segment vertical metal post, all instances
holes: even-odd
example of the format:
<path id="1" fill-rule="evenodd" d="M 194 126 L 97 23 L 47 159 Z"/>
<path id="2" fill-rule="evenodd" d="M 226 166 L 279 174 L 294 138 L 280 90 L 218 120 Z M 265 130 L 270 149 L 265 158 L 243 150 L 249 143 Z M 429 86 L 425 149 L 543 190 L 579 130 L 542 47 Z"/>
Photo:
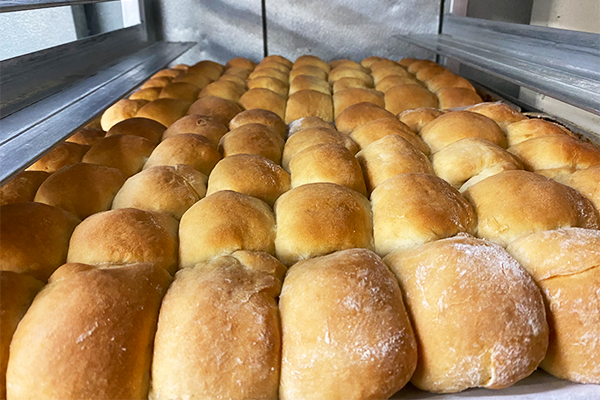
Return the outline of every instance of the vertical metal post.
<path id="1" fill-rule="evenodd" d="M 267 27 L 267 21 L 266 4 L 266 0 L 261 0 L 262 21 L 263 35 L 263 49 L 264 57 L 268 57 L 268 48 Z"/>

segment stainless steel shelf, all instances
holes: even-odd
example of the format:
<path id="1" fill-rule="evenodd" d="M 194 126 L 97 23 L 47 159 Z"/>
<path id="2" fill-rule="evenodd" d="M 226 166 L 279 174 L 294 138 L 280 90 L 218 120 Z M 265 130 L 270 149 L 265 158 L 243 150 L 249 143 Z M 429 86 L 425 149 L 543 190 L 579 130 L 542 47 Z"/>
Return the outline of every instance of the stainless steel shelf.
<path id="1" fill-rule="evenodd" d="M 184 43 L 157 42 L 108 66 L 100 69 L 95 73 L 29 106 L 0 119 L 0 186 L 44 155 L 78 129 L 94 118 L 106 108 L 194 45 L 188 42 Z"/>
<path id="2" fill-rule="evenodd" d="M 446 15 L 443 21 L 443 31 L 441 35 L 402 35 L 393 37 L 436 52 L 441 55 L 453 58 L 464 64 L 591 112 L 600 116 L 600 35 L 588 33 L 525 25 L 499 22 Z"/>
<path id="3" fill-rule="evenodd" d="M 81 4 L 86 4 L 106 2 L 115 0 L 59 0 L 61 1 L 53 0 L 4 0 L 0 2 L 0 13 L 8 12 L 29 10 L 45 8 L 76 5 Z"/>

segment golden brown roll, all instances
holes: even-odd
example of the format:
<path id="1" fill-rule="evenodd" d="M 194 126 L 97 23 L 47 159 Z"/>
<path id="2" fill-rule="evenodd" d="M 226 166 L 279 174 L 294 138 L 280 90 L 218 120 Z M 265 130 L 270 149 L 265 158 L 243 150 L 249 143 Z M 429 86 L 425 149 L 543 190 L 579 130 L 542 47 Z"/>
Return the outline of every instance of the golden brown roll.
<path id="1" fill-rule="evenodd" d="M 303 66 L 313 66 L 318 67 L 322 69 L 328 73 L 330 69 L 329 65 L 317 56 L 309 55 L 302 55 L 296 59 L 293 65 L 292 69 Z"/>
<path id="2" fill-rule="evenodd" d="M 397 249 L 409 249 L 434 240 L 450 237 L 462 232 L 474 234 L 476 227 L 476 216 L 470 204 L 459 192 L 442 179 L 430 174 L 420 173 L 404 173 L 390 178 L 374 189 L 371 195 L 371 202 L 373 211 L 374 239 L 376 252 L 382 257 Z"/>
<path id="3" fill-rule="evenodd" d="M 174 78 L 180 75 L 183 71 L 179 69 L 171 68 L 167 69 L 164 69 L 159 71 L 150 77 L 153 78 L 159 78 L 161 77 Z"/>
<path id="4" fill-rule="evenodd" d="M 125 177 L 129 177 L 140 171 L 154 149 L 156 145 L 149 140 L 138 136 L 124 135 L 118 135 L 104 138 L 95 144 L 86 154 L 82 160 L 83 163 L 94 164 L 115 168 L 121 171 Z"/>
<path id="5" fill-rule="evenodd" d="M 306 128 L 290 136 L 285 144 L 282 157 L 282 165 L 285 170 L 289 172 L 289 164 L 292 158 L 297 154 L 307 148 L 315 145 L 326 144 L 338 144 L 347 148 L 353 156 L 359 151 L 358 145 L 348 136 L 337 131 L 332 128 L 317 127 L 315 128 Z"/>
<path id="6" fill-rule="evenodd" d="M 469 88 L 459 87 L 448 87 L 439 89 L 436 93 L 439 100 L 439 108 L 443 110 L 468 106 L 478 104 L 483 102 L 480 96 L 475 92 Z"/>
<path id="7" fill-rule="evenodd" d="M 438 117 L 445 113 L 444 112 L 434 108 L 424 107 L 405 111 L 401 113 L 397 116 L 399 120 L 405 124 L 412 130 L 417 133 L 421 131 L 424 126 Z"/>
<path id="8" fill-rule="evenodd" d="M 182 100 L 192 103 L 197 99 L 200 92 L 200 88 L 190 83 L 186 82 L 176 82 L 174 83 L 170 83 L 162 88 L 160 93 L 159 98 L 170 98 Z"/>
<path id="9" fill-rule="evenodd" d="M 172 80 L 171 83 L 186 82 L 194 85 L 201 89 L 203 88 L 213 81 L 213 79 L 211 79 L 207 76 L 201 73 L 197 72 L 185 72 L 180 75 Z"/>
<path id="10" fill-rule="evenodd" d="M 430 67 L 441 67 L 440 65 L 430 60 L 420 59 L 415 60 L 413 59 L 409 59 L 414 61 L 410 63 L 407 67 L 407 69 L 410 73 L 415 74 L 416 74 L 422 69 Z M 405 63 L 404 61 L 402 65 L 406 64 Z"/>
<path id="11" fill-rule="evenodd" d="M 506 125 L 506 133 L 508 140 L 508 145 L 513 146 L 524 141 L 542 136 L 566 134 L 572 136 L 574 135 L 567 129 L 558 124 L 540 119 L 535 118 L 529 119 L 525 118 L 525 119 Z"/>
<path id="12" fill-rule="evenodd" d="M 179 232 L 180 245 L 179 250 L 179 256 L 180 268 L 189 268 L 218 256 L 231 254 L 239 250 L 262 251 L 275 255 L 275 219 L 272 209 L 264 202 L 256 198 L 237 192 L 226 190 L 214 193 L 197 202 L 182 216 Z"/>
<path id="13" fill-rule="evenodd" d="M 283 119 L 285 118 L 286 104 L 286 98 L 268 89 L 258 88 L 249 90 L 241 96 L 239 103 L 247 110 L 252 109 L 264 109 L 273 112 Z"/>
<path id="14" fill-rule="evenodd" d="M 293 63 L 291 61 L 284 57 L 279 55 L 269 55 L 262 60 L 261 63 L 263 63 L 271 61 L 275 61 L 280 63 L 286 66 L 290 69 L 293 67 Z"/>
<path id="15" fill-rule="evenodd" d="M 46 281 L 56 268 L 63 264 L 67 256 L 67 250 L 72 232 L 80 221 L 72 214 L 59 208 L 37 203 L 30 202 L 4 205 L 0 207 L 0 265 L 0 271 L 12 271 L 29 275 L 39 280 Z"/>
<path id="16" fill-rule="evenodd" d="M 344 77 L 346 78 L 341 78 L 335 81 L 332 86 L 332 90 L 334 94 L 338 92 L 346 89 L 355 88 L 362 88 L 367 89 L 368 87 L 363 80 L 356 78 L 348 77 Z"/>
<path id="17" fill-rule="evenodd" d="M 473 387 L 496 389 L 505 388 L 530 375 L 543 359 L 548 345 L 548 326 L 541 295 L 534 282 L 524 269 L 502 248 L 492 243 L 465 235 L 425 244 L 411 251 L 400 251 L 390 254 L 384 260 L 398 278 L 419 346 L 417 369 L 410 382 L 420 389 L 438 393 L 458 392 Z"/>
<path id="18" fill-rule="evenodd" d="M 276 69 L 282 72 L 289 74 L 290 70 L 290 67 L 280 62 L 274 61 L 262 61 L 257 65 L 256 70 L 267 69 Z"/>
<path id="19" fill-rule="evenodd" d="M 202 89 L 197 97 L 200 98 L 210 96 L 214 96 L 218 97 L 235 102 L 239 101 L 240 97 L 246 90 L 233 82 L 224 80 L 220 80 L 211 83 Z"/>
<path id="20" fill-rule="evenodd" d="M 467 111 L 453 111 L 440 116 L 423 127 L 420 132 L 420 137 L 430 146 L 432 153 L 434 153 L 454 142 L 467 137 L 476 137 L 485 139 L 503 148 L 507 147 L 506 137 L 498 125 L 492 120 L 480 114 Z"/>
<path id="21" fill-rule="evenodd" d="M 467 80 L 457 75 L 448 72 L 437 75 L 430 79 L 425 81 L 428 89 L 433 92 L 436 92 L 443 88 L 450 88 L 448 87 L 457 88 L 466 88 L 475 91 L 475 89 L 471 83 Z"/>
<path id="22" fill-rule="evenodd" d="M 575 189 L 592 203 L 600 213 L 600 166 L 596 166 L 585 169 L 572 172 L 573 173 L 559 174 L 553 178 L 554 180 L 560 183 L 571 187 Z"/>
<path id="23" fill-rule="evenodd" d="M 216 81 L 228 81 L 232 82 L 236 84 L 240 87 L 246 89 L 247 89 L 247 85 L 246 80 L 237 76 L 233 75 L 223 75 Z"/>
<path id="24" fill-rule="evenodd" d="M 279 116 L 271 111 L 262 109 L 252 109 L 241 112 L 230 121 L 229 127 L 231 131 L 241 126 L 253 123 L 258 123 L 269 127 L 279 134 L 282 138 L 286 137 L 287 126 Z"/>
<path id="25" fill-rule="evenodd" d="M 151 88 L 139 89 L 128 97 L 131 100 L 145 100 L 149 102 L 158 99 L 161 91 L 162 91 L 162 87 L 153 87 Z"/>
<path id="26" fill-rule="evenodd" d="M 376 85 L 376 89 L 384 93 L 393 87 L 402 85 L 411 84 L 421 84 L 417 80 L 410 76 L 389 75 L 379 80 Z"/>
<path id="27" fill-rule="evenodd" d="M 256 78 L 263 77 L 275 78 L 287 85 L 289 81 L 289 72 L 284 72 L 278 69 L 274 68 L 257 68 L 248 76 L 248 80 L 252 80 Z"/>
<path id="28" fill-rule="evenodd" d="M 34 201 L 57 207 L 70 212 L 82 220 L 92 214 L 110 209 L 113 199 L 125 181 L 125 176 L 118 169 L 94 164 L 79 163 L 64 167 L 54 173 L 43 182 L 36 193 Z"/>
<path id="29" fill-rule="evenodd" d="M 424 107 L 438 108 L 438 99 L 434 94 L 420 85 L 416 84 L 406 84 L 392 87 L 385 92 L 385 108 L 393 114 L 396 115 L 404 111 Z"/>
<path id="30" fill-rule="evenodd" d="M 140 87 L 141 89 L 154 88 L 162 88 L 169 84 L 173 79 L 172 77 L 159 77 L 155 78 L 152 78 L 148 80 Z"/>
<path id="31" fill-rule="evenodd" d="M 272 91 L 280 95 L 280 96 L 287 97 L 288 93 L 288 84 L 276 78 L 261 76 L 262 77 L 257 77 L 248 81 L 247 85 L 249 89 L 254 89 L 258 88 L 267 89 Z"/>
<path id="32" fill-rule="evenodd" d="M 223 135 L 228 132 L 228 128 L 219 117 L 213 117 L 205 115 L 191 114 L 181 118 L 168 127 L 164 133 L 162 139 L 163 140 L 183 134 L 194 134 L 203 136 L 216 146 Z"/>
<path id="33" fill-rule="evenodd" d="M 434 78 L 439 75 L 446 74 L 452 74 L 447 69 L 441 66 L 436 64 L 437 65 L 433 65 L 425 67 L 416 72 L 415 76 L 418 80 L 426 82 Z"/>
<path id="34" fill-rule="evenodd" d="M 172 278 L 166 271 L 150 264 L 138 264 L 107 268 L 78 264 L 66 264 L 54 273 L 49 283 L 36 298 L 14 334 L 7 374 L 7 398 L 68 399 L 100 398 L 111 399 L 146 399 L 149 387 L 152 347 L 161 300 Z"/>
<path id="35" fill-rule="evenodd" d="M 291 182 L 289 174 L 279 165 L 268 159 L 259 155 L 245 154 L 236 154 L 225 158 L 218 163 L 215 167 L 209 178 L 208 183 L 207 195 L 224 190 L 229 190 L 245 194 L 262 200 L 272 207 L 274 203 L 280 195 L 289 190 Z"/>
<path id="36" fill-rule="evenodd" d="M 276 399 L 278 395 L 281 341 L 278 312 L 276 299 L 280 293 L 285 267 L 273 257 L 263 252 L 238 251 L 230 255 L 221 256 L 198 264 L 193 268 L 186 268 L 178 272 L 162 303 L 154 348 L 152 371 L 152 386 L 149 398 L 154 400 L 180 398 Z"/>
<path id="37" fill-rule="evenodd" d="M 361 61 L 361 65 L 366 68 L 369 68 L 370 70 L 371 65 L 378 61 L 382 60 L 384 58 L 377 56 L 371 56 L 366 58 Z"/>
<path id="38" fill-rule="evenodd" d="M 221 65 L 215 62 L 207 60 L 203 60 L 191 66 L 187 69 L 187 73 L 201 74 L 207 77 L 212 81 L 217 80 L 222 74 L 225 68 Z"/>
<path id="39" fill-rule="evenodd" d="M 502 102 L 485 102 L 467 108 L 467 111 L 475 112 L 484 115 L 493 120 L 507 133 L 507 126 L 517 121 L 527 120 L 526 116 L 522 114 L 516 109 Z M 511 138 L 509 136 L 509 143 Z"/>
<path id="40" fill-rule="evenodd" d="M 294 121 L 289 124 L 289 128 L 288 137 L 290 137 L 294 134 L 303 130 L 311 128 L 322 128 L 332 130 L 336 130 L 333 124 L 329 122 L 326 122 L 320 118 L 315 116 L 309 116 Z"/>
<path id="41" fill-rule="evenodd" d="M 311 258 L 331 253 L 340 250 L 355 248 L 362 248 L 373 249 L 372 223 L 371 210 L 368 200 L 361 194 L 343 186 L 331 183 L 314 183 L 297 187 L 283 194 L 276 202 L 274 208 L 277 219 L 275 246 L 277 257 L 285 265 L 289 266 L 300 260 Z"/>
<path id="42" fill-rule="evenodd" d="M 368 123 L 368 122 L 383 118 L 395 117 L 393 114 L 383 108 L 368 102 L 355 104 L 345 109 L 335 120 L 335 125 L 338 131 L 349 134 L 356 129 Z"/>
<path id="43" fill-rule="evenodd" d="M 175 69 L 183 71 L 187 71 L 189 68 L 189 66 L 185 64 L 177 64 L 173 66 L 170 67 L 173 69 Z"/>
<path id="44" fill-rule="evenodd" d="M 51 175 L 43 171 L 23 171 L 9 181 L 0 188 L 0 205 L 28 202 L 32 202 L 40 185 Z"/>
<path id="45" fill-rule="evenodd" d="M 398 61 L 398 64 L 408 69 L 409 66 L 414 62 L 419 61 L 419 60 L 414 58 L 410 58 L 406 57 L 408 58 L 402 58 L 402 59 Z"/>
<path id="46" fill-rule="evenodd" d="M 327 122 L 333 122 L 333 104 L 332 97 L 328 94 L 312 90 L 301 90 L 289 96 L 287 102 L 285 120 L 286 124 L 291 124 L 292 122 L 305 117 L 317 117 Z"/>
<path id="47" fill-rule="evenodd" d="M 383 108 L 385 106 L 383 93 L 373 89 L 351 88 L 336 92 L 333 96 L 334 113 L 335 119 L 339 116 L 341 112 L 350 106 L 358 103 L 369 102 Z"/>
<path id="48" fill-rule="evenodd" d="M 478 138 L 464 138 L 449 145 L 432 155 L 431 158 L 435 174 L 449 183 L 456 188 L 460 188 L 469 179 L 487 169 L 502 167 L 497 170 L 518 170 L 523 169 L 522 164 L 513 156 L 505 150 L 498 146 L 484 139 Z"/>
<path id="49" fill-rule="evenodd" d="M 368 193 L 388 179 L 396 175 L 404 173 L 422 172 L 428 174 L 433 174 L 433 168 L 426 155 L 417 149 L 401 136 L 391 134 L 371 143 L 355 155 L 363 170 Z"/>
<path id="50" fill-rule="evenodd" d="M 164 165 L 168 166 L 187 165 L 208 176 L 216 164 L 222 157 L 217 148 L 209 139 L 203 136 L 195 134 L 181 134 L 164 140 L 156 147 L 144 165 L 143 169 Z"/>
<path id="51" fill-rule="evenodd" d="M 477 236 L 487 239 L 504 246 L 521 236 L 540 231 L 569 227 L 580 227 L 592 229 L 598 229 L 598 213 L 592 204 L 574 189 L 537 174 L 525 171 L 514 170 L 502 172 L 487 178 L 475 184 L 467 189 L 464 194 L 474 207 L 478 217 Z"/>
<path id="52" fill-rule="evenodd" d="M 42 282 L 26 275 L 10 271 L 0 271 L 0 398 L 6 399 L 6 372 L 8 361 L 10 343 L 18 324 L 25 314 L 38 291 L 45 285 Z"/>
<path id="53" fill-rule="evenodd" d="M 370 69 L 366 68 L 360 64 L 352 60 L 346 59 L 341 59 L 339 60 L 335 60 L 330 62 L 329 65 L 331 69 L 336 69 L 334 68 L 340 67 L 353 68 L 361 71 L 367 73 L 369 73 Z"/>
<path id="54" fill-rule="evenodd" d="M 177 262 L 178 240 L 177 236 L 178 222 L 170 216 L 162 213 L 145 211 L 131 208 L 125 208 L 97 213 L 85 219 L 75 230 L 72 235 L 68 251 L 67 262 L 72 263 L 81 263 L 99 266 L 110 266 L 137 263 L 151 263 L 164 269 L 173 275 L 177 268 Z"/>
<path id="55" fill-rule="evenodd" d="M 289 95 L 302 90 L 313 90 L 330 95 L 331 89 L 327 81 L 317 77 L 308 75 L 299 75 L 291 80 L 289 91 Z"/>
<path id="56" fill-rule="evenodd" d="M 245 68 L 246 69 L 251 71 L 254 70 L 257 64 L 251 60 L 243 57 L 234 57 L 236 58 L 231 59 L 226 63 L 225 68 L 227 69 L 231 67 Z"/>
<path id="57" fill-rule="evenodd" d="M 417 347 L 411 325 L 402 300 L 402 294 L 393 275 L 378 257 L 370 251 L 362 249 L 350 249 L 310 260 L 301 261 L 292 268 L 286 276 L 279 303 L 282 329 L 282 356 L 280 394 L 281 399 L 387 399 L 400 389 L 409 381 L 417 362 Z"/>
<path id="58" fill-rule="evenodd" d="M 350 136 L 359 146 L 362 149 L 374 142 L 388 135 L 398 135 L 407 141 L 418 150 L 422 152 L 426 155 L 430 155 L 430 149 L 425 143 L 404 124 L 397 119 L 392 117 L 393 118 L 382 118 L 371 121 L 354 130 L 350 135 Z"/>
<path id="59" fill-rule="evenodd" d="M 540 288 L 545 301 L 550 333 L 549 347 L 545 358 L 540 365 L 542 369 L 559 378 L 582 383 L 600 384 L 600 344 L 598 340 L 600 336 L 600 300 L 597 294 L 600 287 L 600 231 L 577 228 L 566 228 L 558 230 L 539 232 L 524 236 L 512 242 L 507 249 L 531 275 Z"/>
<path id="60" fill-rule="evenodd" d="M 292 82 L 296 77 L 301 76 L 311 76 L 323 81 L 327 83 L 327 72 L 321 68 L 313 66 L 305 66 L 295 67 L 290 71 L 289 76 L 289 81 Z"/>
<path id="61" fill-rule="evenodd" d="M 279 134 L 266 125 L 253 123 L 241 126 L 231 131 L 221 138 L 219 145 L 220 152 L 226 157 L 237 154 L 251 154 L 260 155 L 278 164 L 280 164 L 283 147 L 283 140 Z"/>
<path id="62" fill-rule="evenodd" d="M 326 182 L 333 183 L 347 187 L 356 191 L 365 196 L 367 195 L 362 169 L 357 159 L 347 148 L 340 144 L 334 143 L 329 144 L 319 144 L 311 146 L 295 154 L 289 163 L 289 169 L 291 176 L 291 187 L 294 188 L 311 183 Z"/>
<path id="63" fill-rule="evenodd" d="M 63 167 L 80 162 L 90 148 L 90 146 L 67 142 L 63 142 L 57 146 L 47 154 L 38 160 L 33 164 L 27 168 L 27 171 L 41 171 L 49 173 L 53 173 Z"/>
<path id="64" fill-rule="evenodd" d="M 402 67 L 397 63 L 389 59 L 383 58 L 375 62 L 371 63 L 370 68 L 369 66 L 371 73 L 376 72 L 387 69 L 400 67 L 404 69 L 403 67 Z"/>
<path id="65" fill-rule="evenodd" d="M 373 78 L 368 74 L 359 70 L 353 68 L 343 67 L 338 67 L 330 72 L 328 76 L 328 82 L 333 85 L 339 80 L 345 78 L 352 78 L 361 80 L 367 87 L 372 88 L 374 85 Z"/>
<path id="66" fill-rule="evenodd" d="M 151 141 L 155 144 L 159 143 L 166 129 L 164 125 L 152 119 L 135 117 L 120 122 L 112 126 L 107 133 L 106 131 L 106 136 L 125 135 L 139 136 L 147 139 Z"/>
<path id="67" fill-rule="evenodd" d="M 214 96 L 207 96 L 199 99 L 191 105 L 187 113 L 189 115 L 199 115 L 208 116 L 220 120 L 223 124 L 227 126 L 232 118 L 243 110 L 238 104 L 232 101 Z"/>
<path id="68" fill-rule="evenodd" d="M 95 144 L 99 140 L 105 136 L 105 132 L 100 129 L 86 128 L 81 129 L 65 140 L 67 142 L 74 143 L 82 145 L 91 146 Z"/>
<path id="69" fill-rule="evenodd" d="M 387 77 L 392 76 L 397 76 L 401 77 L 412 78 L 411 74 L 407 72 L 407 70 L 395 63 L 394 64 L 372 70 L 371 74 L 374 80 L 374 84 L 376 85 L 380 82 Z M 372 69 L 381 62 L 381 61 L 372 65 Z"/>
<path id="70" fill-rule="evenodd" d="M 238 67 L 229 67 L 224 73 L 224 75 L 233 75 L 242 78 L 242 79 L 247 80 L 252 71 L 250 71 L 244 68 Z"/>
<path id="71" fill-rule="evenodd" d="M 185 115 L 189 108 L 190 108 L 191 102 L 177 99 L 167 98 L 160 98 L 147 104 L 139 110 L 135 116 L 138 117 L 151 119 L 156 121 L 167 127 Z"/>

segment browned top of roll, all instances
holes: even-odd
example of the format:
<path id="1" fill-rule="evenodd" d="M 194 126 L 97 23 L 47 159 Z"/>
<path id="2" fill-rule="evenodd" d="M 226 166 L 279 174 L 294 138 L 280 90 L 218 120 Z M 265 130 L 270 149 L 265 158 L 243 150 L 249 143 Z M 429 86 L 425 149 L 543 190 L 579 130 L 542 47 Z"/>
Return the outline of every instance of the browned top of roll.
<path id="1" fill-rule="evenodd" d="M 439 100 L 439 108 L 444 110 L 447 109 L 462 107 L 473 105 L 483 102 L 480 96 L 470 88 L 458 87 L 447 87 L 439 89 L 436 93 Z"/>
<path id="2" fill-rule="evenodd" d="M 135 116 L 139 117 L 152 119 L 167 127 L 169 127 L 174 122 L 186 114 L 190 106 L 191 102 L 177 99 L 167 98 L 160 98 L 147 104 L 141 108 Z"/>
<path id="3" fill-rule="evenodd" d="M 224 157 L 236 154 L 254 154 L 263 156 L 278 164 L 280 163 L 283 146 L 283 140 L 280 135 L 267 126 L 255 123 L 251 123 L 239 127 L 231 131 L 221 138 L 219 145 L 219 149 Z"/>
<path id="4" fill-rule="evenodd" d="M 161 87 L 154 87 L 152 88 L 139 89 L 130 95 L 129 98 L 131 100 L 145 100 L 149 102 L 158 99 L 159 96 L 162 89 Z"/>
<path id="5" fill-rule="evenodd" d="M 351 88 L 336 92 L 333 96 L 334 114 L 336 119 L 344 110 L 352 105 L 363 102 L 369 102 L 383 108 L 385 106 L 383 93 L 373 89 L 355 88 Z"/>
<path id="6" fill-rule="evenodd" d="M 396 86 L 410 84 L 417 84 L 422 85 L 415 78 L 410 76 L 388 75 L 377 82 L 376 89 L 384 93 L 388 90 Z"/>
<path id="7" fill-rule="evenodd" d="M 427 124 L 443 114 L 444 112 L 435 108 L 423 107 L 410 110 L 407 110 L 401 113 L 397 116 L 399 120 L 405 124 L 415 132 L 420 132 L 423 127 Z"/>
<path id="8" fill-rule="evenodd" d="M 263 61 L 258 64 L 258 66 L 254 69 L 259 71 L 262 69 L 275 69 L 280 71 L 286 74 L 290 74 L 290 69 L 286 65 L 276 61 Z"/>
<path id="9" fill-rule="evenodd" d="M 391 117 L 395 115 L 372 103 L 366 102 L 361 103 L 355 104 L 347 108 L 336 118 L 335 122 L 336 128 L 341 132 L 350 134 L 349 133 L 371 121 L 382 118 Z"/>
<path id="10" fill-rule="evenodd" d="M 485 102 L 467 108 L 467 111 L 475 112 L 484 115 L 493 120 L 506 132 L 509 124 L 528 119 L 517 110 L 507 104 L 500 102 Z M 510 140 L 509 136 L 509 145 L 511 145 Z"/>
<path id="11" fill-rule="evenodd" d="M 450 73 L 442 73 L 426 81 L 427 86 L 430 91 L 435 92 L 443 88 L 452 87 L 460 87 L 470 89 L 475 91 L 473 85 L 467 80 L 457 75 Z"/>
<path id="12" fill-rule="evenodd" d="M 104 138 L 95 144 L 86 154 L 81 161 L 85 163 L 102 165 L 119 169 L 126 177 L 128 177 L 140 171 L 156 145 L 149 140 L 138 136 L 124 135 L 118 135 Z"/>
<path id="13" fill-rule="evenodd" d="M 371 121 L 354 130 L 350 135 L 353 140 L 358 144 L 361 149 L 382 138 L 389 135 L 398 135 L 406 140 L 418 150 L 427 155 L 430 155 L 430 148 L 418 136 L 411 131 L 409 127 L 397 119 L 398 118 L 382 118 Z"/>
<path id="14" fill-rule="evenodd" d="M 209 139 L 201 135 L 193 134 L 181 134 L 176 136 L 166 139 L 156 147 L 144 165 L 143 169 L 161 165 L 175 166 L 179 164 L 188 165 L 207 176 L 208 176 L 216 164 L 222 157 L 217 148 Z"/>
<path id="15" fill-rule="evenodd" d="M 304 75 L 312 76 L 321 80 L 326 81 L 327 77 L 327 72 L 319 67 L 307 65 L 293 67 L 289 74 L 289 81 L 293 81 L 296 77 Z"/>
<path id="16" fill-rule="evenodd" d="M 553 135 L 559 135 L 564 134 L 573 136 L 573 134 L 567 129 L 558 124 L 540 119 L 536 118 L 525 118 L 506 125 L 506 133 L 508 140 L 508 145 L 513 146 L 527 140 L 542 136 Z"/>
<path id="17" fill-rule="evenodd" d="M 16 203 L 32 202 L 39 187 L 50 174 L 43 171 L 23 171 L 1 187 L 0 190 L 0 205 Z"/>
<path id="18" fill-rule="evenodd" d="M 60 144 L 43 157 L 26 169 L 29 171 L 42 171 L 52 173 L 65 166 L 74 164 L 80 162 L 90 148 L 90 146 L 67 142 L 65 142 Z"/>
<path id="19" fill-rule="evenodd" d="M 310 128 L 322 128 L 336 130 L 332 123 L 324 121 L 324 120 L 316 116 L 308 116 L 294 121 L 289 124 L 289 131 L 288 136 L 291 136 L 296 133 L 302 130 Z"/>
<path id="20" fill-rule="evenodd" d="M 367 87 L 373 87 L 374 85 L 372 76 L 362 71 L 352 68 L 340 66 L 331 71 L 328 76 L 328 80 L 330 84 L 333 84 L 339 80 L 345 78 L 353 78 L 358 79 L 364 82 Z"/>
<path id="21" fill-rule="evenodd" d="M 321 92 L 329 95 L 331 93 L 331 89 L 329 84 L 327 81 L 315 76 L 305 75 L 299 75 L 291 80 L 289 91 L 289 96 L 301 90 L 313 90 Z"/>
<path id="22" fill-rule="evenodd" d="M 163 87 L 159 95 L 159 98 L 171 98 L 178 99 L 190 102 L 193 102 L 197 99 L 200 92 L 200 88 L 190 83 L 186 82 L 174 82 L 167 85 Z"/>
<path id="23" fill-rule="evenodd" d="M 245 88 L 242 87 L 234 82 L 225 80 L 218 80 L 204 87 L 196 97 L 199 98 L 210 96 L 214 96 L 218 97 L 235 102 L 239 101 L 239 99 L 244 92 L 245 92 Z"/>
<path id="24" fill-rule="evenodd" d="M 406 84 L 392 87 L 385 92 L 385 108 L 393 114 L 395 115 L 407 110 L 423 107 L 427 107 L 438 108 L 438 99 L 434 94 L 420 85 L 416 84 Z"/>
<path id="25" fill-rule="evenodd" d="M 320 58 L 316 56 L 310 55 L 302 55 L 296 59 L 294 63 L 293 68 L 303 66 L 313 66 L 318 67 L 322 69 L 326 72 L 330 71 L 329 65 Z"/>
<path id="26" fill-rule="evenodd" d="M 260 88 L 255 88 L 249 90 L 240 97 L 240 103 L 244 109 L 265 109 L 273 112 L 283 119 L 285 118 L 286 102 L 286 98 L 268 89 Z"/>
<path id="27" fill-rule="evenodd" d="M 123 135 L 128 135 L 144 137 L 156 144 L 160 142 L 166 129 L 164 125 L 152 119 L 135 117 L 120 122 L 114 125 L 106 134 L 106 136 Z"/>
<path id="28" fill-rule="evenodd" d="M 337 80 L 333 83 L 332 90 L 334 94 L 338 92 L 346 89 L 355 88 L 368 88 L 367 84 L 363 80 L 358 78 L 349 77 L 345 77 Z"/>
<path id="29" fill-rule="evenodd" d="M 232 59 L 231 59 L 227 62 L 225 66 L 226 68 L 233 67 L 239 67 L 244 68 L 251 71 L 256 67 L 256 63 L 249 59 L 242 57 L 236 57 Z"/>
<path id="30" fill-rule="evenodd" d="M 288 84 L 276 78 L 264 76 L 260 76 L 252 79 L 247 82 L 248 89 L 254 89 L 259 88 L 268 89 L 282 96 L 288 96 Z"/>
<path id="31" fill-rule="evenodd" d="M 239 105 L 232 101 L 214 96 L 207 96 L 199 99 L 191 105 L 187 114 L 192 116 L 193 114 L 209 116 L 220 120 L 223 124 L 227 126 L 232 118 L 243 110 Z"/>
<path id="32" fill-rule="evenodd" d="M 333 122 L 333 105 L 331 95 L 312 90 L 301 90 L 291 95 L 287 101 L 285 121 L 288 125 L 289 124 L 298 119 L 313 116 L 318 117 L 325 121 L 329 122 Z"/>
<path id="33" fill-rule="evenodd" d="M 231 131 L 241 126 L 253 123 L 263 124 L 271 128 L 283 138 L 286 137 L 287 126 L 279 116 L 272 111 L 261 109 L 250 109 L 242 112 L 236 115 L 230 122 L 229 127 Z"/>
<path id="34" fill-rule="evenodd" d="M 262 60 L 262 62 L 271 61 L 275 61 L 285 65 L 290 69 L 292 68 L 293 64 L 291 61 L 284 57 L 279 55 L 269 55 Z"/>
<path id="35" fill-rule="evenodd" d="M 105 132 L 100 129 L 89 128 L 85 127 L 86 128 L 81 129 L 65 140 L 67 142 L 75 143 L 83 145 L 91 146 L 103 137 L 105 136 Z"/>
<path id="36" fill-rule="evenodd" d="M 173 137 L 177 135 L 190 133 L 200 135 L 206 137 L 212 144 L 217 145 L 222 136 L 229 130 L 220 118 L 203 115 L 193 114 L 191 115 L 187 115 L 179 119 L 166 129 L 163 135 L 162 140 Z"/>

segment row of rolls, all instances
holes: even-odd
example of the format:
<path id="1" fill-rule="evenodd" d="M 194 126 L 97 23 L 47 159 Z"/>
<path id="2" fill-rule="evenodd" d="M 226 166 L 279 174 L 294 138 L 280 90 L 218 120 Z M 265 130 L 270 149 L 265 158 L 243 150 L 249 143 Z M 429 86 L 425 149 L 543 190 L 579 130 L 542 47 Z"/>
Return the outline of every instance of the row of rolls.
<path id="1" fill-rule="evenodd" d="M 425 391 L 451 393 L 474 387 L 502 389 L 528 376 L 539 366 L 556 377 L 582 383 L 600 384 L 600 149 L 558 124 L 527 116 L 503 103 L 484 103 L 469 81 L 428 60 L 404 59 L 397 62 L 377 57 L 327 62 L 313 56 L 302 56 L 293 63 L 280 56 L 269 56 L 257 64 L 241 57 L 222 65 L 208 60 L 164 69 L 0 189 L 0 296 L 1 320 L 0 394 L 9 399 L 151 398 L 260 399 L 387 399 L 409 382 Z"/>

